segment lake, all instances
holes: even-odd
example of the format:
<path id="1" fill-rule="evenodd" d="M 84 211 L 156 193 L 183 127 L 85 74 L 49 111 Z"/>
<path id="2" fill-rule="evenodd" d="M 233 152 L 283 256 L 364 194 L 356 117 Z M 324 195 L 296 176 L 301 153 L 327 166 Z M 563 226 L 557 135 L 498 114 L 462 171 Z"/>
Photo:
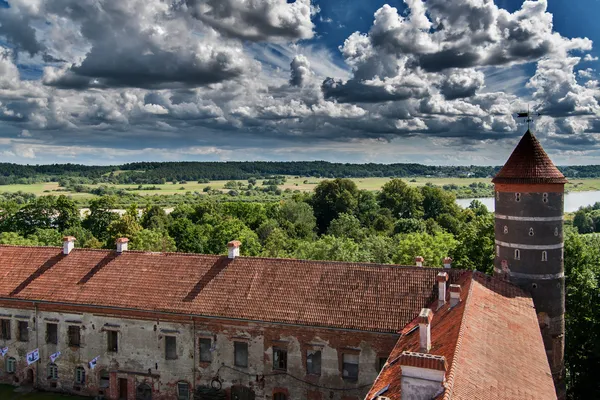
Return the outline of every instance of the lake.
<path id="1" fill-rule="evenodd" d="M 592 205 L 597 202 L 600 202 L 600 191 L 585 191 L 583 192 L 572 192 L 565 194 L 564 208 L 565 212 L 575 212 L 581 207 Z M 494 211 L 494 197 L 487 197 L 485 198 L 478 198 L 477 200 L 481 201 L 490 211 Z M 456 203 L 465 208 L 467 208 L 473 199 L 472 197 L 467 199 L 457 199 Z"/>

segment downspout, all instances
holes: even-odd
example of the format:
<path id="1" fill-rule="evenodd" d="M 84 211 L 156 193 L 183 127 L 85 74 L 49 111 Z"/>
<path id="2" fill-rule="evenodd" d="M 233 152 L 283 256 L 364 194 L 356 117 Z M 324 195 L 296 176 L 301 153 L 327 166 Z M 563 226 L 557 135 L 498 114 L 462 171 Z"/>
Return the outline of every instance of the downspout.
<path id="1" fill-rule="evenodd" d="M 36 302 L 33 302 L 34 308 L 34 327 L 35 331 L 36 347 L 39 351 L 38 330 L 38 307 Z M 39 359 L 36 363 L 36 368 L 35 387 L 38 388 L 39 386 L 39 367 L 40 361 Z"/>
<path id="2" fill-rule="evenodd" d="M 196 380 L 196 336 L 195 319 L 191 316 L 192 321 L 193 331 L 193 377 L 192 388 L 192 392 L 193 394 L 195 390 Z"/>

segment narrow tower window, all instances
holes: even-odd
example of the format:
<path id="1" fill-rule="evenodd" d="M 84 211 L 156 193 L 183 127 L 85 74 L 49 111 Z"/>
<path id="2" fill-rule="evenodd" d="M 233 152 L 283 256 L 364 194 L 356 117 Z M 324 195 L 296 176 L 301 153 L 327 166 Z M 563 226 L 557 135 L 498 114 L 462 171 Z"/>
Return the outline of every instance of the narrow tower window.
<path id="1" fill-rule="evenodd" d="M 558 227 L 555 227 L 554 234 L 554 236 L 558 236 L 559 234 L 559 232 Z"/>
<path id="2" fill-rule="evenodd" d="M 563 261 L 564 259 L 564 249 L 561 249 L 561 256 L 560 260 Z"/>
<path id="3" fill-rule="evenodd" d="M 542 261 L 547 261 L 547 251 L 542 251 L 541 260 Z"/>
<path id="4" fill-rule="evenodd" d="M 531 227 L 529 230 L 529 236 L 534 236 L 534 229 Z"/>
<path id="5" fill-rule="evenodd" d="M 516 260 L 520 260 L 520 251 L 519 249 L 515 249 L 514 254 L 514 259 Z"/>
<path id="6" fill-rule="evenodd" d="M 546 203 L 548 202 L 548 193 L 543 193 L 543 202 Z"/>
<path id="7" fill-rule="evenodd" d="M 496 247 L 496 256 L 499 257 L 500 255 L 500 247 L 498 244 Z"/>
<path id="8" fill-rule="evenodd" d="M 496 191 L 496 201 L 500 201 L 500 192 L 498 191 Z"/>
<path id="9" fill-rule="evenodd" d="M 520 202 L 521 198 L 521 193 L 515 193 L 515 201 Z"/>
<path id="10" fill-rule="evenodd" d="M 504 234 L 507 234 L 508 232 L 509 231 L 507 226 L 505 225 L 503 229 Z"/>

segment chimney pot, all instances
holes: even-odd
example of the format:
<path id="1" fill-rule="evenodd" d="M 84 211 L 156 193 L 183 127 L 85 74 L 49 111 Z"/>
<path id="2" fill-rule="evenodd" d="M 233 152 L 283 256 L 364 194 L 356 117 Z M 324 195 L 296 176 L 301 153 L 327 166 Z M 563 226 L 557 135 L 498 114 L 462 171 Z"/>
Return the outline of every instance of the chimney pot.
<path id="1" fill-rule="evenodd" d="M 122 253 L 126 251 L 127 251 L 129 239 L 125 237 L 121 237 L 116 240 L 117 252 L 118 253 Z"/>
<path id="2" fill-rule="evenodd" d="M 453 307 L 457 305 L 460 301 L 461 290 L 461 286 L 457 284 L 452 284 L 449 286 L 450 296 L 450 306 Z"/>
<path id="3" fill-rule="evenodd" d="M 433 312 L 427 308 L 423 308 L 420 313 L 418 317 L 419 328 L 420 346 L 420 351 L 423 353 L 428 353 L 431 348 L 431 323 L 433 316 Z"/>
<path id="4" fill-rule="evenodd" d="M 239 256 L 239 254 L 241 243 L 239 240 L 234 240 L 232 241 L 231 241 L 227 244 L 228 248 L 228 257 L 229 259 L 233 259 Z"/>
<path id="5" fill-rule="evenodd" d="M 64 237 L 63 238 L 63 253 L 64 255 L 68 255 L 73 250 L 76 239 L 75 237 L 71 236 L 66 236 Z"/>
<path id="6" fill-rule="evenodd" d="M 451 268 L 452 258 L 448 257 L 445 257 L 443 260 L 444 269 L 445 268 Z"/>
<path id="7" fill-rule="evenodd" d="M 448 279 L 448 274 L 445 272 L 441 272 L 437 274 L 438 290 L 438 307 L 441 307 L 444 303 L 445 305 L 446 293 L 446 283 Z"/>
<path id="8" fill-rule="evenodd" d="M 415 265 L 418 267 L 423 267 L 424 258 L 421 256 L 416 256 L 415 259 Z"/>

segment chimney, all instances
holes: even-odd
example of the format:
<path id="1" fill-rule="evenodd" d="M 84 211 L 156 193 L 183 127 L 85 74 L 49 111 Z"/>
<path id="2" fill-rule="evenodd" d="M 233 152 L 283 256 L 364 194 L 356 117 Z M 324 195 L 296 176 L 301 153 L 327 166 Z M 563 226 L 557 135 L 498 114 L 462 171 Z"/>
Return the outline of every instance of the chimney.
<path id="1" fill-rule="evenodd" d="M 64 237 L 63 238 L 63 253 L 64 255 L 68 255 L 73 250 L 76 239 L 75 237 L 71 236 L 66 236 Z"/>
<path id="2" fill-rule="evenodd" d="M 452 258 L 448 257 L 445 257 L 443 260 L 444 269 L 445 268 L 451 268 Z"/>
<path id="3" fill-rule="evenodd" d="M 433 317 L 433 312 L 427 308 L 423 308 L 420 313 L 418 317 L 419 326 L 420 348 L 421 353 L 428 353 L 431 348 L 431 321 Z"/>
<path id="4" fill-rule="evenodd" d="M 127 251 L 129 238 L 124 237 L 116 239 L 117 253 L 122 253 L 126 251 Z"/>
<path id="5" fill-rule="evenodd" d="M 446 283 L 448 279 L 448 274 L 445 272 L 441 272 L 437 274 L 438 290 L 438 307 L 440 307 L 445 304 L 446 294 Z"/>
<path id="6" fill-rule="evenodd" d="M 418 267 L 423 267 L 423 263 L 424 259 L 422 256 L 416 256 L 415 259 L 415 265 Z"/>
<path id="7" fill-rule="evenodd" d="M 239 251 L 241 244 L 241 242 L 237 240 L 232 240 L 234 241 L 231 241 L 227 244 L 228 248 L 228 257 L 229 259 L 233 259 L 239 256 Z"/>
<path id="8" fill-rule="evenodd" d="M 450 296 L 450 307 L 454 307 L 455 306 L 460 302 L 461 286 L 456 284 L 450 284 L 449 288 Z"/>
<path id="9" fill-rule="evenodd" d="M 404 351 L 399 358 L 399 362 L 401 366 L 401 400 L 426 399 L 431 399 L 436 398 L 444 391 L 444 384 L 447 367 L 446 359 L 442 356 Z"/>

